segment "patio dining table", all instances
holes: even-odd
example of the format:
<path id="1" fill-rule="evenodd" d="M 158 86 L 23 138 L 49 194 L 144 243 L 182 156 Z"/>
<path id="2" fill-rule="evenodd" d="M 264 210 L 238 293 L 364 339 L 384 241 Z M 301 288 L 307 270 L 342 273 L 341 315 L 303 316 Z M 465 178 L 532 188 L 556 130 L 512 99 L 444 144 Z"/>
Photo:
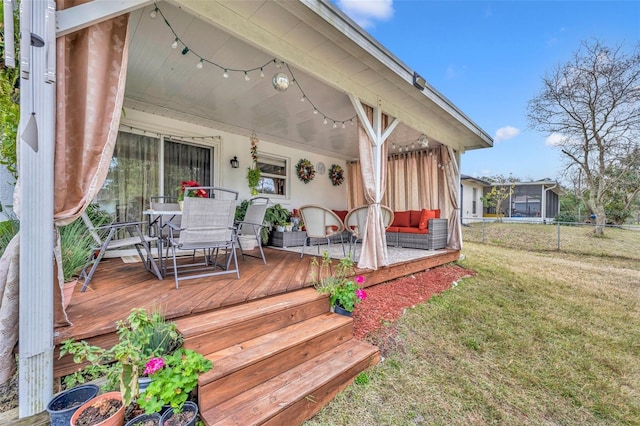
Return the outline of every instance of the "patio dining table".
<path id="1" fill-rule="evenodd" d="M 165 276 L 166 274 L 165 257 L 169 255 L 164 253 L 164 249 L 166 243 L 168 247 L 168 239 L 164 237 L 163 232 L 168 226 L 168 222 L 170 222 L 177 217 L 181 217 L 183 213 L 182 210 L 159 210 L 149 209 L 142 212 L 148 217 L 148 226 L 147 231 L 149 236 L 158 236 L 158 261 L 162 275 Z"/>

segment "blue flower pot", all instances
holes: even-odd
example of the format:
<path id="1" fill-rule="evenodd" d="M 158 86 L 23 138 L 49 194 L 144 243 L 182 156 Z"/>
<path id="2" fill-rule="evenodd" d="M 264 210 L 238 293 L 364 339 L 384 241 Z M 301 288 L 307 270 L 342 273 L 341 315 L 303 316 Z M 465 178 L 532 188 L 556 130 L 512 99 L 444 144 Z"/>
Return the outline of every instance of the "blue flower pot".
<path id="1" fill-rule="evenodd" d="M 183 406 L 182 413 L 189 412 L 193 412 L 194 414 L 193 418 L 184 426 L 191 426 L 195 425 L 197 418 L 198 412 L 198 408 L 197 404 L 191 401 L 186 401 Z M 173 418 L 174 412 L 173 408 L 169 408 L 162 416 L 161 421 L 161 425 L 165 425 L 172 416 Z"/>
<path id="2" fill-rule="evenodd" d="M 132 419 L 125 424 L 125 426 L 135 426 L 144 422 L 147 422 L 151 420 L 155 421 L 155 425 L 160 425 L 161 419 L 161 417 L 160 413 L 154 413 L 150 414 L 143 414 L 136 417 Z"/>
<path id="3" fill-rule="evenodd" d="M 351 317 L 353 313 L 346 310 L 338 304 L 336 303 L 334 306 L 334 312 L 338 314 Z"/>
<path id="4" fill-rule="evenodd" d="M 91 384 L 87 384 L 65 390 L 51 400 L 47 405 L 46 409 L 49 414 L 51 426 L 69 426 L 71 418 L 79 407 L 96 396 L 99 391 L 99 386 Z"/>

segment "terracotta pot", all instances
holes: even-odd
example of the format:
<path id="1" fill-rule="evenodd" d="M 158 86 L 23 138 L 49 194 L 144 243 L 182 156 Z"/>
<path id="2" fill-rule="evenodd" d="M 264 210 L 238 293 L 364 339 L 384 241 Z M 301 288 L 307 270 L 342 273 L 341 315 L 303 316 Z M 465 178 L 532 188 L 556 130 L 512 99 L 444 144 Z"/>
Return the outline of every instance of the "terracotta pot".
<path id="1" fill-rule="evenodd" d="M 122 402 L 122 394 L 118 391 L 113 392 L 109 392 L 99 395 L 83 404 L 72 416 L 70 422 L 70 426 L 76 426 L 79 416 L 90 407 L 103 400 L 116 399 L 120 401 L 121 405 L 119 409 L 110 417 L 91 426 L 123 426 L 124 424 L 125 408 Z"/>
<path id="2" fill-rule="evenodd" d="M 65 310 L 68 306 L 72 297 L 75 287 L 78 281 L 79 280 L 75 279 L 74 280 L 64 283 L 63 288 L 63 295 L 64 297 L 63 304 Z"/>

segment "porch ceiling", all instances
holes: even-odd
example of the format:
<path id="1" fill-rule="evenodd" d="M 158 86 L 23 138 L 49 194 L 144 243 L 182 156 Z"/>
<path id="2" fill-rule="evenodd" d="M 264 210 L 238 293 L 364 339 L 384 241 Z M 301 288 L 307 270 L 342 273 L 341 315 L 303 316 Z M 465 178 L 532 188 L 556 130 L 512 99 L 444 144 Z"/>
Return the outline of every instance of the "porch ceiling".
<path id="1" fill-rule="evenodd" d="M 153 5 L 132 12 L 130 18 L 131 38 L 124 108 L 137 109 L 248 136 L 255 131 L 259 138 L 289 146 L 349 159 L 357 157 L 357 126 L 351 124 L 351 118 L 355 123 L 355 112 L 347 93 L 352 93 L 371 105 L 379 101 L 383 110 L 400 119 L 401 123 L 392 134 L 390 141 L 405 145 L 425 133 L 431 142 L 439 142 L 464 150 L 491 146 L 491 139 L 453 107 L 453 115 L 441 102 L 448 102 L 433 90 L 428 97 L 401 77 L 403 65 L 378 45 L 374 45 L 379 51 L 365 51 L 357 40 L 363 33 L 346 34 L 360 28 L 352 27 L 336 30 L 336 22 L 322 19 L 303 2 L 249 1 L 207 1 L 174 0 L 156 3 L 161 11 L 154 20 L 150 16 Z M 285 93 L 274 90 L 270 80 L 276 72 L 283 72 L 298 83 L 302 90 L 292 81 Z M 258 70 L 249 72 L 250 81 L 246 81 L 244 71 L 263 66 L 264 78 Z M 278 70 L 273 58 L 286 61 L 287 65 Z M 170 47 L 176 36 L 182 41 L 175 50 Z M 208 61 L 228 69 L 229 77 L 223 78 L 223 70 Z M 199 57 L 205 60 L 202 69 L 197 68 Z M 190 52 L 181 53 L 185 44 Z M 323 116 L 327 117 L 328 124 L 323 124 Z M 313 104 L 320 113 L 315 115 Z"/>

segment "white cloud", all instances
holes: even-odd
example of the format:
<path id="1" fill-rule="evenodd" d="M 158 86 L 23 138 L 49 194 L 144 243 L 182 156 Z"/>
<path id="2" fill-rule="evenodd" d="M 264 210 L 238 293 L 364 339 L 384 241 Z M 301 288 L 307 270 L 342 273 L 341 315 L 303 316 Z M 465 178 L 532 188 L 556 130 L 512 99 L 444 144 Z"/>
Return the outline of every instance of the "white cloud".
<path id="1" fill-rule="evenodd" d="M 466 71 L 467 67 L 465 66 L 458 67 L 452 64 L 450 64 L 447 68 L 446 73 L 446 77 L 449 79 L 455 79 L 463 75 Z"/>
<path id="2" fill-rule="evenodd" d="M 567 136 L 562 135 L 558 133 L 552 133 L 552 134 L 548 136 L 545 140 L 545 144 L 548 146 L 555 147 L 559 146 L 563 144 L 567 141 Z"/>
<path id="3" fill-rule="evenodd" d="M 393 0 L 337 0 L 337 6 L 361 26 L 365 28 L 371 27 L 376 20 L 381 21 L 387 20 L 391 18 L 394 12 L 393 7 Z"/>
<path id="4" fill-rule="evenodd" d="M 494 138 L 495 142 L 499 142 L 511 139 L 515 137 L 520 134 L 520 130 L 512 126 L 508 126 L 500 128 L 496 132 Z"/>

